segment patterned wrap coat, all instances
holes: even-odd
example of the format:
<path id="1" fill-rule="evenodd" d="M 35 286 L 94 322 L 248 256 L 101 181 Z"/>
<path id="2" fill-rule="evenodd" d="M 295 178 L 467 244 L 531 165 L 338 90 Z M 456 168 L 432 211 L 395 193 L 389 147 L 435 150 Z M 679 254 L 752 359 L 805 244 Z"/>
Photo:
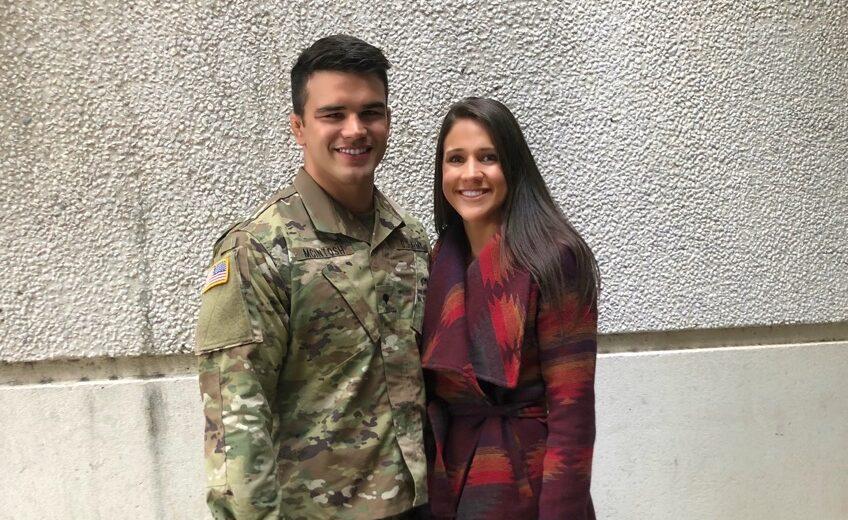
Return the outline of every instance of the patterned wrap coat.
<path id="1" fill-rule="evenodd" d="M 495 236 L 469 265 L 467 240 L 462 229 L 446 230 L 433 252 L 429 290 L 425 308 L 422 362 L 428 387 L 428 415 L 431 431 L 428 459 L 431 513 L 437 518 L 480 519 L 595 519 L 589 491 L 593 446 L 595 434 L 594 383 L 597 314 L 596 301 L 583 306 L 572 289 L 563 289 L 563 303 L 553 307 L 542 300 L 538 286 L 524 269 L 505 269 L 500 262 L 501 236 Z M 567 278 L 573 279 L 576 267 L 572 253 L 563 253 L 563 266 Z"/>

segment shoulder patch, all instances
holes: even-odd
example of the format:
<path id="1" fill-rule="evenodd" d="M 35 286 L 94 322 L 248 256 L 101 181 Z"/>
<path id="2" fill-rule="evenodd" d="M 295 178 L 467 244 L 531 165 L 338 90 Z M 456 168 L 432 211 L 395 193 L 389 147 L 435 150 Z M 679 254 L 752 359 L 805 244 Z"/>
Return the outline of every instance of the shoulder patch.
<path id="1" fill-rule="evenodd" d="M 225 257 L 210 267 L 207 273 L 203 288 L 201 294 L 218 285 L 226 284 L 229 278 L 229 257 Z"/>

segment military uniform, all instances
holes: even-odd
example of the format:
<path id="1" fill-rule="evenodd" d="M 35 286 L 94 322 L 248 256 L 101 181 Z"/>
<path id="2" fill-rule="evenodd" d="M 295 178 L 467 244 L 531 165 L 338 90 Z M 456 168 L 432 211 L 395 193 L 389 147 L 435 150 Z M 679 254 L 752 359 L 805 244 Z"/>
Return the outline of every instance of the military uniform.
<path id="1" fill-rule="evenodd" d="M 365 519 L 391 517 L 427 502 L 422 431 L 424 396 L 418 351 L 427 278 L 428 239 L 420 223 L 401 212 L 375 189 L 373 229 L 368 230 L 354 215 L 330 198 L 302 168 L 291 186 L 282 190 L 246 221 L 231 228 L 215 245 L 213 260 L 204 285 L 197 334 L 200 384 L 206 418 L 205 451 L 209 506 L 216 518 Z"/>

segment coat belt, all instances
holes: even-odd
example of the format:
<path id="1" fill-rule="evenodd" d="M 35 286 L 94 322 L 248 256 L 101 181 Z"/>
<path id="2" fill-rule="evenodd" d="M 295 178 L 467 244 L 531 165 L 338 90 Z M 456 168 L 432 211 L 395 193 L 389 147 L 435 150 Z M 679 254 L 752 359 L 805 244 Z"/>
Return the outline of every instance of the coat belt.
<path id="1" fill-rule="evenodd" d="M 547 408 L 544 402 L 520 402 L 518 403 L 497 404 L 481 403 L 457 403 L 448 405 L 448 411 L 452 416 L 503 417 L 532 418 L 543 418 L 548 416 Z"/>

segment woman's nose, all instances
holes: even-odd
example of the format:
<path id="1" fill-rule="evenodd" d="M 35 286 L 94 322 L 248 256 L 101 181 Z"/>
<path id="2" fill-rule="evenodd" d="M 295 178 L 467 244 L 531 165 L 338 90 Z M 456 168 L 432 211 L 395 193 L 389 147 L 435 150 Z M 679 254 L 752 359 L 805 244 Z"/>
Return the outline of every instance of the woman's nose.
<path id="1" fill-rule="evenodd" d="M 477 180 L 482 179 L 483 175 L 480 165 L 477 161 L 473 160 L 467 160 L 463 173 L 463 177 L 473 180 Z"/>

